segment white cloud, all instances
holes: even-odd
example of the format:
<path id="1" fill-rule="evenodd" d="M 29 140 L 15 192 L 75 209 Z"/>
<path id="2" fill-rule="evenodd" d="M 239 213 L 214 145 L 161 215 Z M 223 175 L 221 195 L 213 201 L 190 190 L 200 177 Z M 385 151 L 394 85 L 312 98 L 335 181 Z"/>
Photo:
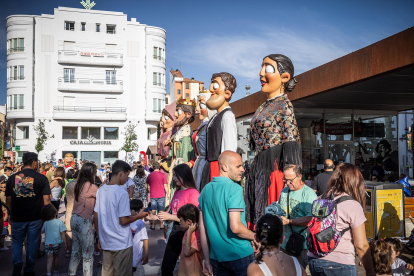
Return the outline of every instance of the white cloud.
<path id="1" fill-rule="evenodd" d="M 290 30 L 266 29 L 253 34 L 225 36 L 213 35 L 208 35 L 201 39 L 193 38 L 186 41 L 184 46 L 179 51 L 174 51 L 173 55 L 187 61 L 199 64 L 206 68 L 222 71 L 227 71 L 237 76 L 250 80 L 258 78 L 261 60 L 267 55 L 278 53 L 283 54 L 292 59 L 295 67 L 295 75 L 318 66 L 342 56 L 351 51 L 342 46 L 337 45 L 342 39 L 339 37 L 330 37 L 329 40 L 316 38 L 315 34 L 300 34 Z"/>

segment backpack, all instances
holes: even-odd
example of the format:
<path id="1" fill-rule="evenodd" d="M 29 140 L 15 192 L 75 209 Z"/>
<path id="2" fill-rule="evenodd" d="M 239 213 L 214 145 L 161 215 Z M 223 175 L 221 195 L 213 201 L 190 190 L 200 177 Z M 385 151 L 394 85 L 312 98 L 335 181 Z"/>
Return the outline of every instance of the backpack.
<path id="1" fill-rule="evenodd" d="M 337 230 L 336 222 L 337 218 L 337 204 L 347 200 L 355 200 L 349 196 L 343 196 L 335 200 L 333 193 L 329 199 L 318 199 L 313 202 L 312 207 L 312 218 L 308 225 L 309 233 L 307 237 L 307 245 L 309 252 L 321 257 L 327 256 L 330 253 L 336 248 L 339 243 L 341 238 L 350 228 L 349 227 L 341 231 Z"/>

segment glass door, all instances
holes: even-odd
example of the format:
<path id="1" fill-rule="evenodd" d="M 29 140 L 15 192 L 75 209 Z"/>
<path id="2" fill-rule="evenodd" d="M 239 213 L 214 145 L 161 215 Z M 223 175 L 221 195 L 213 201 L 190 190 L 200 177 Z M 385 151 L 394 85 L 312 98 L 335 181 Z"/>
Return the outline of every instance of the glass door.
<path id="1" fill-rule="evenodd" d="M 344 162 L 353 164 L 355 163 L 354 150 L 354 146 L 352 141 L 326 141 L 325 144 L 325 158 L 330 159 L 335 163 L 333 164 L 337 165 Z"/>

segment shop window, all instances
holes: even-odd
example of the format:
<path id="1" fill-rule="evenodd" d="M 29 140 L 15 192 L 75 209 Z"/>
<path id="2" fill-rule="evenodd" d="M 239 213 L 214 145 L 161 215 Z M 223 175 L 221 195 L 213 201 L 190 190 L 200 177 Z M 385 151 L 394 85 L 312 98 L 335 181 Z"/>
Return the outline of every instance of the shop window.
<path id="1" fill-rule="evenodd" d="M 113 140 L 117 140 L 118 138 L 118 127 L 104 127 L 104 139 Z"/>
<path id="2" fill-rule="evenodd" d="M 69 153 L 73 155 L 75 160 L 76 159 L 78 158 L 78 152 L 76 151 L 62 151 L 62 160 L 65 156 L 65 155 Z"/>
<path id="3" fill-rule="evenodd" d="M 87 139 L 91 137 L 96 138 L 94 139 L 99 139 L 101 138 L 100 133 L 101 128 L 99 127 L 82 127 L 81 130 L 81 139 Z"/>
<path id="4" fill-rule="evenodd" d="M 104 151 L 104 163 L 108 163 L 112 164 L 117 160 L 119 159 L 119 152 L 117 151 Z"/>
<path id="5" fill-rule="evenodd" d="M 61 128 L 63 129 L 62 135 L 62 139 L 78 139 L 78 127 L 65 127 Z"/>

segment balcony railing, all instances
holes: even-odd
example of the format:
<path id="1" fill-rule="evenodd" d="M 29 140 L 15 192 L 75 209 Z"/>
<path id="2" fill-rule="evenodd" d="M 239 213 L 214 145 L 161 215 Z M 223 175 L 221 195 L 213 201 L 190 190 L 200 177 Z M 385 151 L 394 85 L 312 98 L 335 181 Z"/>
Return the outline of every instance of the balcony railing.
<path id="1" fill-rule="evenodd" d="M 26 48 L 22 47 L 13 47 L 15 48 L 11 48 L 7 50 L 7 54 L 18 52 L 24 52 L 24 49 Z"/>
<path id="2" fill-rule="evenodd" d="M 19 76 L 17 77 L 13 77 L 6 79 L 9 81 L 10 81 L 24 80 L 26 78 L 23 76 Z"/>
<path id="3" fill-rule="evenodd" d="M 165 87 L 165 84 L 161 83 L 153 82 L 153 85 L 156 86 Z"/>
<path id="4" fill-rule="evenodd" d="M 122 107 L 92 107 L 72 106 L 54 106 L 52 111 L 63 112 L 106 112 L 111 113 L 109 112 L 116 113 L 126 113 L 126 108 Z"/>
<path id="5" fill-rule="evenodd" d="M 7 109 L 10 110 L 20 110 L 24 109 L 24 106 L 8 106 Z"/>
<path id="6" fill-rule="evenodd" d="M 119 53 L 113 53 L 90 51 L 80 51 L 62 50 L 58 50 L 58 63 L 65 64 L 73 64 L 102 65 L 119 66 L 123 66 L 123 54 Z"/>
<path id="7" fill-rule="evenodd" d="M 162 57 L 157 55 L 153 55 L 153 59 L 155 60 L 159 60 L 163 62 L 165 62 L 165 58 Z"/>
<path id="8" fill-rule="evenodd" d="M 62 91 L 87 92 L 102 92 L 123 93 L 123 80 L 103 79 L 95 79 L 79 78 L 75 78 L 59 77 L 58 80 L 58 90 Z"/>

